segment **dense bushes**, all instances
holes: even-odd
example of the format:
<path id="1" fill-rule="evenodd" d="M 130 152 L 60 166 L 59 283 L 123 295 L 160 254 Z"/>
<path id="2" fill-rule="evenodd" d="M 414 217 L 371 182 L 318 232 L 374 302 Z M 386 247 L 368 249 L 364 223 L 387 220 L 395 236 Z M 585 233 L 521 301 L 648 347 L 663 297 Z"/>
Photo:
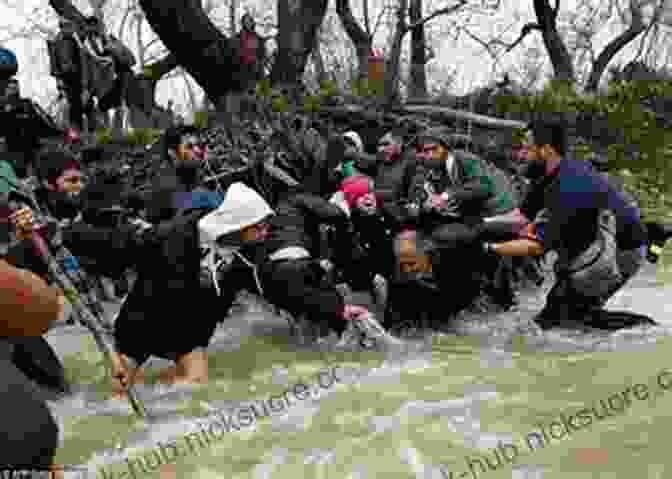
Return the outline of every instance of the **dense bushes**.
<path id="1" fill-rule="evenodd" d="M 100 129 L 95 131 L 95 138 L 96 144 L 101 145 L 112 143 L 112 142 L 130 146 L 144 146 L 156 143 L 160 138 L 163 132 L 159 129 L 145 128 L 138 128 L 132 130 L 123 136 L 118 138 L 113 137 L 112 129 Z"/>
<path id="2" fill-rule="evenodd" d="M 583 154 L 597 153 L 602 146 L 608 156 L 610 169 L 616 170 L 627 169 L 637 176 L 642 175 L 654 178 L 661 190 L 672 191 L 672 130 L 666 126 L 672 123 L 672 114 L 656 106 L 668 102 L 672 97 L 672 81 L 625 81 L 612 82 L 604 93 L 596 95 L 579 95 L 572 84 L 552 80 L 540 94 L 525 96 L 500 96 L 496 104 L 500 113 L 512 113 L 529 118 L 535 115 L 562 114 L 576 126 L 575 136 L 586 138 Z"/>

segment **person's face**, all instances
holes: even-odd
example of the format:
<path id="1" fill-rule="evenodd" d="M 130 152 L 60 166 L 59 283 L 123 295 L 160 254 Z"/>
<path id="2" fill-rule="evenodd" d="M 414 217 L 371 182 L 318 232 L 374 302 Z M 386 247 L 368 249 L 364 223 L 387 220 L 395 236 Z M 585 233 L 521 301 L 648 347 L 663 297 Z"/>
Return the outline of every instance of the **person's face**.
<path id="1" fill-rule="evenodd" d="M 417 158 L 421 161 L 435 163 L 443 162 L 447 160 L 449 151 L 445 146 L 435 141 L 427 141 L 418 145 Z"/>
<path id="2" fill-rule="evenodd" d="M 242 242 L 247 242 L 256 241 L 261 238 L 261 232 L 259 226 L 255 224 L 242 229 L 240 232 L 240 238 Z"/>
<path id="3" fill-rule="evenodd" d="M 416 242 L 413 240 L 401 240 L 399 243 L 399 265 L 401 274 L 426 273 L 431 272 L 432 268 L 431 263 L 431 258 L 427 255 L 420 255 L 417 253 Z"/>
<path id="4" fill-rule="evenodd" d="M 81 192 L 83 185 L 83 175 L 78 169 L 67 169 L 56 181 L 57 191 L 64 193 L 77 195 Z"/>
<path id="5" fill-rule="evenodd" d="M 243 20 L 242 24 L 243 28 L 247 31 L 253 31 L 255 28 L 255 20 L 250 17 L 245 17 Z"/>
<path id="6" fill-rule="evenodd" d="M 189 135 L 183 137 L 176 150 L 176 161 L 189 161 L 202 159 L 204 151 L 200 142 L 195 136 Z"/>
<path id="7" fill-rule="evenodd" d="M 536 145 L 533 135 L 529 132 L 524 145 L 525 152 L 524 159 L 524 165 L 522 169 L 522 174 L 529 179 L 539 178 L 545 174 L 546 166 L 546 159 L 548 155 L 549 145 Z"/>
<path id="8" fill-rule="evenodd" d="M 388 160 L 396 156 L 400 155 L 401 151 L 401 146 L 398 140 L 391 135 L 386 133 L 379 141 L 377 146 L 377 150 L 378 154 L 382 156 L 384 160 Z"/>
<path id="9" fill-rule="evenodd" d="M 361 196 L 355 200 L 355 207 L 362 213 L 366 215 L 370 215 L 375 213 L 377 209 L 377 201 L 376 197 L 374 193 L 368 193 L 362 196 Z"/>

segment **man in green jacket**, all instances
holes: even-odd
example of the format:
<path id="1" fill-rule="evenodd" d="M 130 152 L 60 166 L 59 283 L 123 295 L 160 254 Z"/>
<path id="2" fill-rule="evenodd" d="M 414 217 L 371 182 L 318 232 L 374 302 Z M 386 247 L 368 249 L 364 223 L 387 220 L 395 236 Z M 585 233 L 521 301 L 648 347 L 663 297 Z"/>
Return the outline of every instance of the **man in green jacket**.
<path id="1" fill-rule="evenodd" d="M 6 160 L 0 159 L 0 195 L 6 195 L 18 189 L 20 185 L 17 176 L 11 163 Z"/>
<path id="2" fill-rule="evenodd" d="M 441 285 L 442 292 L 459 291 L 461 304 L 454 306 L 458 310 L 476 298 L 484 281 L 496 268 L 478 248 L 479 239 L 485 225 L 492 219 L 514 217 L 515 209 L 513 190 L 506 174 L 491 166 L 477 156 L 468 152 L 451 148 L 451 133 L 443 129 L 430 129 L 418 137 L 417 165 L 406 206 L 410 221 L 431 244 L 428 249 L 441 254 L 433 254 L 431 270 L 445 272 Z M 510 298 L 502 293 L 502 305 L 510 304 Z"/>
<path id="3" fill-rule="evenodd" d="M 432 129 L 420 135 L 417 158 L 420 166 L 414 178 L 410 202 L 411 210 L 415 209 L 420 228 L 435 230 L 449 223 L 459 222 L 472 227 L 487 219 L 510 213 L 515 209 L 513 190 L 510 182 L 505 173 L 488 164 L 478 156 L 463 150 L 450 149 L 450 133 L 442 129 Z"/>

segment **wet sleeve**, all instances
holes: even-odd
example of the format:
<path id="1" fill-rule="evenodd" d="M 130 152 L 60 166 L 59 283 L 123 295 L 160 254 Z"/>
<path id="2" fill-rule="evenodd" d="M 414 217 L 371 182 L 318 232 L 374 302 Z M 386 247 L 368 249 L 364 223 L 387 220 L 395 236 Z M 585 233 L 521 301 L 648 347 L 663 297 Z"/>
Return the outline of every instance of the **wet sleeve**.
<path id="1" fill-rule="evenodd" d="M 347 227 L 348 219 L 345 213 L 336 205 L 321 197 L 315 195 L 299 194 L 292 199 L 293 205 L 299 209 L 302 213 L 311 215 L 321 222 L 328 223 L 340 228 Z"/>
<path id="2" fill-rule="evenodd" d="M 276 305 L 294 314 L 305 312 L 314 317 L 342 315 L 344 304 L 344 299 L 335 288 L 323 288 L 308 279 L 312 275 L 307 275 L 303 269 L 307 265 L 288 262 L 269 271 L 264 275 L 266 282 L 265 287 L 269 286 L 273 293 Z"/>
<path id="3" fill-rule="evenodd" d="M 252 274 L 247 266 L 242 265 L 235 261 L 232 265 L 224 266 L 220 271 L 218 278 L 218 282 L 221 288 L 221 293 L 217 301 L 218 306 L 222 312 L 227 312 L 232 306 L 239 292 L 243 290 L 247 290 L 253 293 L 257 292 L 256 285 L 252 279 Z"/>
<path id="4" fill-rule="evenodd" d="M 127 268 L 135 267 L 143 256 L 144 247 L 148 245 L 147 240 L 140 237 L 137 233 L 137 228 L 129 226 L 113 229 L 95 227 L 79 221 L 64 229 L 62 234 L 64 244 L 74 255 L 92 259 L 96 261 L 97 266 L 109 273 L 113 277 Z"/>

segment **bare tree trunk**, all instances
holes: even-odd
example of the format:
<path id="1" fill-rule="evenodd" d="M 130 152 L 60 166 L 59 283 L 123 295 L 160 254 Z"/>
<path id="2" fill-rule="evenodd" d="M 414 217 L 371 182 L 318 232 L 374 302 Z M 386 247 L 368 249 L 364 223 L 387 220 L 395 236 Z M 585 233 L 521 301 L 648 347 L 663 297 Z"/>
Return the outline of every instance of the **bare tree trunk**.
<path id="1" fill-rule="evenodd" d="M 426 54 L 426 43 L 424 27 L 424 23 L 419 23 L 422 18 L 422 10 L 423 4 L 422 0 L 411 0 L 410 11 L 409 13 L 411 22 L 418 25 L 411 30 L 411 63 L 410 74 L 409 97 L 420 100 L 427 99 Z"/>
<path id="2" fill-rule="evenodd" d="M 412 31 L 424 26 L 424 24 L 439 16 L 452 14 L 458 11 L 466 5 L 468 0 L 457 0 L 455 4 L 435 10 L 425 17 L 415 20 L 408 24 L 405 17 L 409 14 L 409 0 L 399 0 L 399 4 L 397 12 L 397 21 L 386 69 L 385 88 L 385 102 L 388 106 L 399 100 L 399 71 L 403 41 L 404 37 L 409 30 Z M 414 13 L 421 17 L 422 13 L 422 7 L 421 2 L 417 2 L 421 4 L 416 9 Z M 424 74 L 424 64 L 426 60 L 425 50 L 423 46 L 422 56 L 423 76 Z M 424 29 L 423 32 L 423 45 L 424 47 Z"/>
<path id="3" fill-rule="evenodd" d="M 609 42 L 600 53 L 593 63 L 589 77 L 586 84 L 586 91 L 591 92 L 597 91 L 600 80 L 609 63 L 620 51 L 637 37 L 646 31 L 647 25 L 644 21 L 640 5 L 632 0 L 630 9 L 631 17 L 631 22 L 627 30 L 622 33 Z M 657 21 L 665 2 L 661 2 L 660 6 L 656 10 L 651 21 L 652 23 Z"/>
<path id="4" fill-rule="evenodd" d="M 236 35 L 237 20 L 237 16 L 238 0 L 230 0 L 230 8 L 229 12 L 230 24 L 230 36 L 232 37 Z"/>
<path id="5" fill-rule="evenodd" d="M 198 111 L 197 97 L 192 84 L 187 75 L 184 71 L 182 75 L 186 86 L 190 101 L 190 109 L 192 114 Z"/>
<path id="6" fill-rule="evenodd" d="M 72 4 L 70 0 L 49 0 L 49 4 L 59 16 L 70 20 L 80 25 L 83 25 L 85 18 L 83 14 Z"/>
<path id="7" fill-rule="evenodd" d="M 408 0 L 400 0 L 397 13 L 397 21 L 388 59 L 386 64 L 385 91 L 385 104 L 390 105 L 399 99 L 399 79 L 400 67 L 403 39 L 407 30 L 406 16 L 408 11 Z"/>
<path id="8" fill-rule="evenodd" d="M 323 57 L 321 52 L 319 36 L 318 34 L 316 37 L 316 43 L 314 48 L 312 52 L 312 58 L 315 66 L 317 81 L 321 83 L 328 80 L 328 76 L 325 65 Z"/>
<path id="9" fill-rule="evenodd" d="M 145 67 L 146 51 L 145 45 L 142 40 L 142 25 L 144 18 L 141 12 L 136 12 L 136 37 L 138 52 L 138 62 L 141 69 Z"/>
<path id="10" fill-rule="evenodd" d="M 305 69 L 308 57 L 315 44 L 315 38 L 325 16 L 328 3 L 328 0 L 277 0 L 279 27 L 277 55 L 271 73 L 271 82 L 276 85 L 281 85 L 293 88 L 299 86 Z"/>
<path id="11" fill-rule="evenodd" d="M 551 7 L 548 0 L 533 0 L 534 10 L 538 21 L 541 26 L 542 38 L 554 69 L 554 76 L 556 80 L 575 81 L 575 74 L 572 59 L 557 29 L 557 10 Z M 559 7 L 559 0 L 555 5 Z"/>
<path id="12" fill-rule="evenodd" d="M 89 0 L 94 12 L 94 16 L 98 18 L 99 20 L 104 21 L 104 13 L 103 8 L 106 2 L 106 0 Z"/>
<path id="13" fill-rule="evenodd" d="M 358 60 L 358 79 L 361 80 L 368 78 L 368 58 L 372 45 L 372 36 L 359 25 L 352 12 L 350 5 L 350 0 L 336 0 L 336 9 L 345 31 L 355 47 Z"/>
<path id="14" fill-rule="evenodd" d="M 228 38 L 219 31 L 206 15 L 199 0 L 175 0 L 168 2 L 161 0 L 138 0 L 146 15 L 147 20 L 162 41 L 177 60 L 205 91 L 210 99 L 219 107 L 227 93 L 231 90 L 234 80 L 234 72 L 239 66 L 239 60 Z"/>

